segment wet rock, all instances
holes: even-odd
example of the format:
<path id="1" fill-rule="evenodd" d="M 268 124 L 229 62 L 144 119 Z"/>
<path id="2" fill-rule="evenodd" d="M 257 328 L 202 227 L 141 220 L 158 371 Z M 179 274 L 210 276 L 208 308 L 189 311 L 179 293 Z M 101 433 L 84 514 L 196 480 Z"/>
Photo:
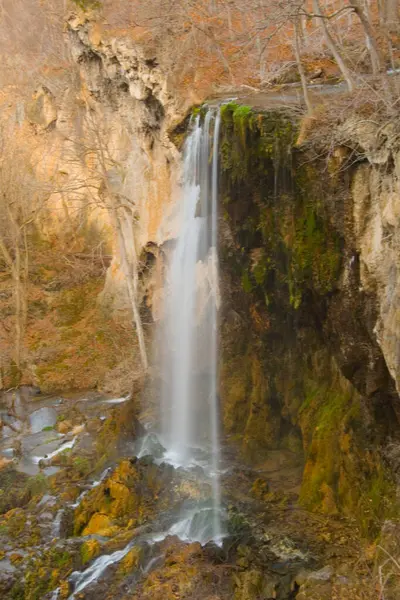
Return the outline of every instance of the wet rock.
<path id="1" fill-rule="evenodd" d="M 101 546 L 98 540 L 94 539 L 91 539 L 84 542 L 81 547 L 80 551 L 83 565 L 89 562 L 95 558 L 99 555 L 101 550 Z"/>
<path id="2" fill-rule="evenodd" d="M 203 550 L 206 557 L 213 562 L 217 564 L 223 563 L 226 561 L 227 557 L 226 553 L 223 547 L 218 546 L 212 541 L 207 543 L 207 544 L 203 546 Z"/>
<path id="3" fill-rule="evenodd" d="M 142 562 L 144 557 L 145 552 L 143 548 L 139 546 L 135 546 L 130 550 L 122 560 L 118 568 L 118 572 L 119 576 L 125 576 L 131 574 L 137 570 Z"/>
<path id="4" fill-rule="evenodd" d="M 39 524 L 45 523 L 49 523 L 53 521 L 54 520 L 54 516 L 53 513 L 47 511 L 39 514 L 38 519 Z"/>
<path id="5" fill-rule="evenodd" d="M 199 591 L 201 575 L 204 574 L 209 577 L 210 573 L 203 558 L 201 545 L 197 543 L 187 544 L 182 543 L 176 538 L 168 538 L 160 544 L 159 550 L 165 557 L 162 564 L 154 568 L 149 574 L 133 595 L 132 600 L 169 600 L 175 598 L 191 597 L 191 593 L 195 590 Z"/>
<path id="6" fill-rule="evenodd" d="M 133 528 L 154 517 L 161 511 L 171 508 L 176 502 L 191 498 L 197 499 L 202 498 L 207 490 L 209 495 L 209 485 L 203 491 L 202 482 L 188 481 L 173 469 L 136 459 L 122 460 L 114 471 L 98 486 L 88 492 L 75 512 L 75 534 L 83 533 L 86 535 L 95 533 L 105 535 L 111 532 L 115 533 L 114 527 L 126 527 Z"/>
<path id="7" fill-rule="evenodd" d="M 56 424 L 57 418 L 57 411 L 52 408 L 44 407 L 37 410 L 29 415 L 29 423 L 32 433 L 38 433 L 44 429 L 48 428 L 52 428 Z"/>
<path id="8" fill-rule="evenodd" d="M 33 397 L 37 396 L 41 394 L 41 390 L 40 387 L 33 385 L 23 385 L 18 388 L 18 390 L 23 398 L 29 399 Z"/>
<path id="9" fill-rule="evenodd" d="M 17 571 L 15 567 L 7 561 L 3 560 L 0 563 L 0 597 L 4 597 L 10 591 L 14 585 L 17 579 Z"/>
<path id="10" fill-rule="evenodd" d="M 308 580 L 319 581 L 331 581 L 333 574 L 333 569 L 331 566 L 327 566 L 317 571 L 313 572 L 309 574 L 308 579 Z"/>
<path id="11" fill-rule="evenodd" d="M 59 528 L 59 536 L 61 539 L 69 537 L 73 535 L 74 523 L 74 510 L 70 507 L 66 507 L 63 511 L 60 519 Z"/>
<path id="12" fill-rule="evenodd" d="M 161 458 L 165 452 L 165 448 L 161 444 L 158 439 L 158 438 L 154 433 L 150 433 L 143 438 L 138 445 L 138 455 L 141 459 L 145 457 L 150 456 L 157 459 Z"/>
<path id="13" fill-rule="evenodd" d="M 148 466 L 149 466 L 154 463 L 154 458 L 153 456 L 149 454 L 144 456 L 139 459 L 140 465 L 145 467 Z"/>
<path id="14" fill-rule="evenodd" d="M 57 502 L 57 497 L 49 494 L 44 494 L 40 501 L 38 502 L 37 507 L 40 508 L 45 507 L 50 508 L 55 506 Z"/>
<path id="15" fill-rule="evenodd" d="M 294 541 L 287 537 L 284 537 L 273 542 L 270 546 L 270 550 L 277 556 L 285 560 L 295 560 L 299 559 L 304 560 L 308 554 L 306 552 L 302 551 Z"/>
<path id="16" fill-rule="evenodd" d="M 319 570 L 311 572 L 309 571 L 301 571 L 296 577 L 296 583 L 299 588 L 299 590 L 296 596 L 296 600 L 305 600 L 311 598 L 318 600 L 328 600 L 332 598 L 332 582 L 334 574 L 334 570 L 331 566 L 327 566 Z"/>

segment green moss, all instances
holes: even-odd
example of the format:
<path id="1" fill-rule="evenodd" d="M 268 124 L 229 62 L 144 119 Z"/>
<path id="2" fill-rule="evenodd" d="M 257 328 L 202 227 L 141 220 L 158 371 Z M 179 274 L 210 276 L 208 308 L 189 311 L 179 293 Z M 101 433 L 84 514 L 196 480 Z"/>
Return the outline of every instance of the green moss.
<path id="1" fill-rule="evenodd" d="M 66 551 L 53 550 L 55 551 L 52 551 L 51 561 L 55 566 L 59 568 L 63 568 L 70 565 L 71 561 L 71 555 Z"/>
<path id="2" fill-rule="evenodd" d="M 243 290 L 247 293 L 249 293 L 252 291 L 253 287 L 251 280 L 250 274 L 246 271 L 243 272 L 241 283 L 242 281 L 242 286 Z"/>
<path id="3" fill-rule="evenodd" d="M 382 523 L 386 520 L 398 516 L 399 504 L 396 495 L 396 486 L 393 480 L 385 470 L 382 465 L 378 464 L 376 468 L 375 472 L 370 480 L 366 479 L 362 488 L 357 506 L 357 513 L 362 533 L 367 536 L 374 538 L 380 531 Z"/>
<path id="4" fill-rule="evenodd" d="M 338 239 L 317 215 L 314 209 L 306 206 L 303 214 L 297 218 L 293 228 L 293 235 L 288 248 L 290 254 L 289 267 L 289 282 L 293 296 L 299 296 L 306 287 L 322 295 L 332 291 L 336 283 L 340 266 L 340 252 Z"/>
<path id="5" fill-rule="evenodd" d="M 350 391 L 341 390 L 338 385 L 331 387 L 309 380 L 305 389 L 305 398 L 299 412 L 299 420 L 306 445 L 307 452 L 305 469 L 300 497 L 300 501 L 308 508 L 314 509 L 318 508 L 330 513 L 333 506 L 324 506 L 328 487 L 335 495 L 339 478 L 341 454 L 340 447 L 340 439 L 349 418 L 349 413 L 353 414 L 355 409 L 352 403 L 358 403 L 358 399 L 354 399 Z"/>
<path id="6" fill-rule="evenodd" d="M 72 0 L 75 5 L 76 5 L 83 10 L 86 11 L 100 8 L 102 4 L 99 0 Z"/>
<path id="7" fill-rule="evenodd" d="M 46 492 L 48 488 L 48 482 L 46 476 L 40 473 L 28 479 L 28 487 L 29 491 L 32 496 L 36 496 L 42 494 Z"/>
<path id="8" fill-rule="evenodd" d="M 207 106 L 203 104 L 204 105 L 193 106 L 191 114 L 192 118 L 195 118 L 199 116 L 202 120 L 204 118 L 208 110 L 208 108 Z"/>
<path id="9" fill-rule="evenodd" d="M 25 512 L 21 509 L 14 509 L 11 515 L 8 516 L 7 521 L 7 526 L 8 534 L 11 538 L 15 538 L 19 536 L 24 530 L 26 523 L 26 516 Z"/>
<path id="10" fill-rule="evenodd" d="M 279 445 L 301 455 L 301 441 L 306 461 L 300 500 L 307 508 L 329 514 L 341 512 L 356 518 L 363 532 L 371 536 L 375 535 L 384 519 L 391 515 L 395 505 L 393 483 L 382 465 L 382 460 L 371 439 L 371 435 L 381 435 L 365 426 L 361 409 L 362 401 L 354 386 L 342 376 L 332 356 L 336 354 L 326 347 L 325 335 L 337 321 L 329 307 L 335 307 L 342 264 L 344 209 L 341 193 L 348 184 L 340 177 L 324 177 L 326 166 L 310 160 L 294 146 L 296 127 L 284 112 L 259 113 L 231 102 L 221 108 L 221 198 L 225 218 L 232 233 L 233 242 L 221 250 L 221 263 L 238 298 L 232 303 L 242 322 L 223 324 L 224 354 L 221 370 L 221 391 L 225 429 L 240 446 L 244 454 L 254 460 L 260 460 L 264 451 Z"/>
<path id="11" fill-rule="evenodd" d="M 18 583 L 15 583 L 11 590 L 10 595 L 11 593 L 11 600 L 25 600 L 25 596 L 24 585 L 20 582 L 16 582 Z"/>
<path id="12" fill-rule="evenodd" d="M 245 181 L 249 177 L 253 179 L 267 174 L 271 164 L 276 167 L 285 160 L 288 148 L 292 145 L 294 137 L 294 126 L 290 118 L 284 112 L 257 113 L 248 106 L 236 104 L 232 102 L 221 106 L 222 133 L 220 145 L 220 159 L 223 172 L 228 172 L 232 183 Z"/>
<path id="13" fill-rule="evenodd" d="M 25 575 L 24 600 L 41 600 L 49 592 L 53 590 L 71 573 L 73 564 L 73 556 L 68 552 L 53 547 L 39 556 L 37 556 L 31 560 Z"/>
<path id="14" fill-rule="evenodd" d="M 89 474 L 92 469 L 91 461 L 87 458 L 81 457 L 75 457 L 72 461 L 72 465 L 75 471 L 77 471 L 78 475 L 82 477 L 83 477 Z"/>
<path id="15" fill-rule="evenodd" d="M 340 237 L 330 223 L 320 198 L 321 192 L 317 173 L 306 164 L 296 162 L 297 152 L 294 147 L 297 126 L 284 111 L 257 113 L 249 107 L 231 102 L 221 107 L 222 126 L 221 130 L 220 159 L 222 174 L 223 203 L 226 208 L 226 216 L 233 226 L 242 250 L 241 256 L 236 258 L 241 264 L 243 290 L 249 292 L 259 289 L 259 297 L 267 300 L 267 305 L 273 305 L 282 288 L 286 290 L 286 297 L 290 307 L 298 311 L 307 291 L 323 296 L 332 292 L 335 288 L 341 264 L 341 244 Z M 258 257 L 248 254 L 257 247 Z"/>
<path id="16" fill-rule="evenodd" d="M 80 549 L 82 564 L 84 565 L 92 560 L 97 557 L 100 553 L 101 548 L 99 542 L 96 540 L 88 540 L 83 543 Z"/>
<path id="17" fill-rule="evenodd" d="M 388 474 L 383 467 L 378 453 L 365 448 L 365 434 L 361 426 L 361 399 L 351 386 L 342 379 L 333 378 L 328 374 L 327 379 L 330 383 L 322 384 L 310 379 L 306 385 L 304 401 L 299 412 L 299 419 L 306 448 L 306 461 L 300 497 L 302 504 L 308 508 L 328 513 L 336 512 L 339 508 L 346 513 L 355 517 L 360 526 L 363 534 L 373 538 L 379 530 L 384 520 L 395 514 L 398 509 L 395 499 L 395 487 Z"/>

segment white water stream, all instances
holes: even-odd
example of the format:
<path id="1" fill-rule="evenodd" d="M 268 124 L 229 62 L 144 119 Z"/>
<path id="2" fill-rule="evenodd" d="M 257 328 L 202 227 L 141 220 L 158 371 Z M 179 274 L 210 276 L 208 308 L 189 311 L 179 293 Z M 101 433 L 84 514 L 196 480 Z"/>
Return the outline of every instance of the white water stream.
<path id="1" fill-rule="evenodd" d="M 183 197 L 181 202 L 180 231 L 172 256 L 167 279 L 167 294 L 162 345 L 164 350 L 163 361 L 163 422 L 162 441 L 167 450 L 164 459 L 176 465 L 189 466 L 195 462 L 196 449 L 211 449 L 211 459 L 207 473 L 211 477 L 213 502 L 211 539 L 218 541 L 221 537 L 219 465 L 218 372 L 218 310 L 220 302 L 219 291 L 217 239 L 218 241 L 218 152 L 220 125 L 220 109 L 210 109 L 202 122 L 199 115 L 195 120 L 184 148 Z"/>

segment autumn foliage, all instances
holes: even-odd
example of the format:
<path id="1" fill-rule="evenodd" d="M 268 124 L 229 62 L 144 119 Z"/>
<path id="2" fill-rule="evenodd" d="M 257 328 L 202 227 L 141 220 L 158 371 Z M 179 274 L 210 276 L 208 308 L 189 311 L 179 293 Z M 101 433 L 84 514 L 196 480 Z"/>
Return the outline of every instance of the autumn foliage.
<path id="1" fill-rule="evenodd" d="M 210 93 L 210 89 L 237 88 L 244 85 L 259 89 L 277 83 L 299 81 L 295 48 L 297 27 L 300 57 L 307 77 L 343 78 L 343 71 L 332 48 L 333 43 L 344 66 L 349 72 L 349 79 L 394 70 L 399 66 L 399 8 L 397 0 L 248 0 L 244 3 L 239 0 L 154 0 L 150 3 L 139 0 L 104 0 L 101 11 L 109 28 L 122 29 L 132 37 L 146 32 L 166 68 L 174 75 L 177 83 L 184 88 L 194 87 L 204 93 Z"/>

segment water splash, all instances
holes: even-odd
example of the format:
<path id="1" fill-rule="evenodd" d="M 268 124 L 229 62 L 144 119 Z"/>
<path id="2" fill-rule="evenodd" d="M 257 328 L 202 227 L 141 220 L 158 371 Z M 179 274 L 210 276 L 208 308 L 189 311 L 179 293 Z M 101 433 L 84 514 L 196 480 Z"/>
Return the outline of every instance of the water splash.
<path id="1" fill-rule="evenodd" d="M 61 524 L 63 516 L 63 515 L 65 511 L 64 509 L 59 509 L 56 515 L 52 525 L 52 537 L 55 538 L 59 538 L 61 533 Z"/>
<path id="2" fill-rule="evenodd" d="M 195 463 L 196 448 L 211 447 L 211 459 L 208 473 L 212 482 L 212 531 L 209 539 L 219 540 L 222 536 L 220 511 L 221 499 L 219 477 L 218 360 L 218 309 L 220 305 L 217 244 L 218 238 L 218 153 L 220 126 L 220 109 L 210 109 L 203 120 L 198 116 L 194 121 L 184 149 L 183 192 L 180 232 L 173 252 L 166 283 L 167 291 L 162 346 L 164 350 L 163 363 L 163 421 L 162 444 L 168 449 L 164 459 L 176 465 L 189 466 Z"/>
<path id="3" fill-rule="evenodd" d="M 120 561 L 126 556 L 133 546 L 133 544 L 128 544 L 124 549 L 116 551 L 109 555 L 103 555 L 97 558 L 87 569 L 82 572 L 76 571 L 72 573 L 69 579 L 70 583 L 72 583 L 74 587 L 74 591 L 68 598 L 68 600 L 73 600 L 79 592 L 83 591 L 88 586 L 100 578 L 108 567 Z"/>

